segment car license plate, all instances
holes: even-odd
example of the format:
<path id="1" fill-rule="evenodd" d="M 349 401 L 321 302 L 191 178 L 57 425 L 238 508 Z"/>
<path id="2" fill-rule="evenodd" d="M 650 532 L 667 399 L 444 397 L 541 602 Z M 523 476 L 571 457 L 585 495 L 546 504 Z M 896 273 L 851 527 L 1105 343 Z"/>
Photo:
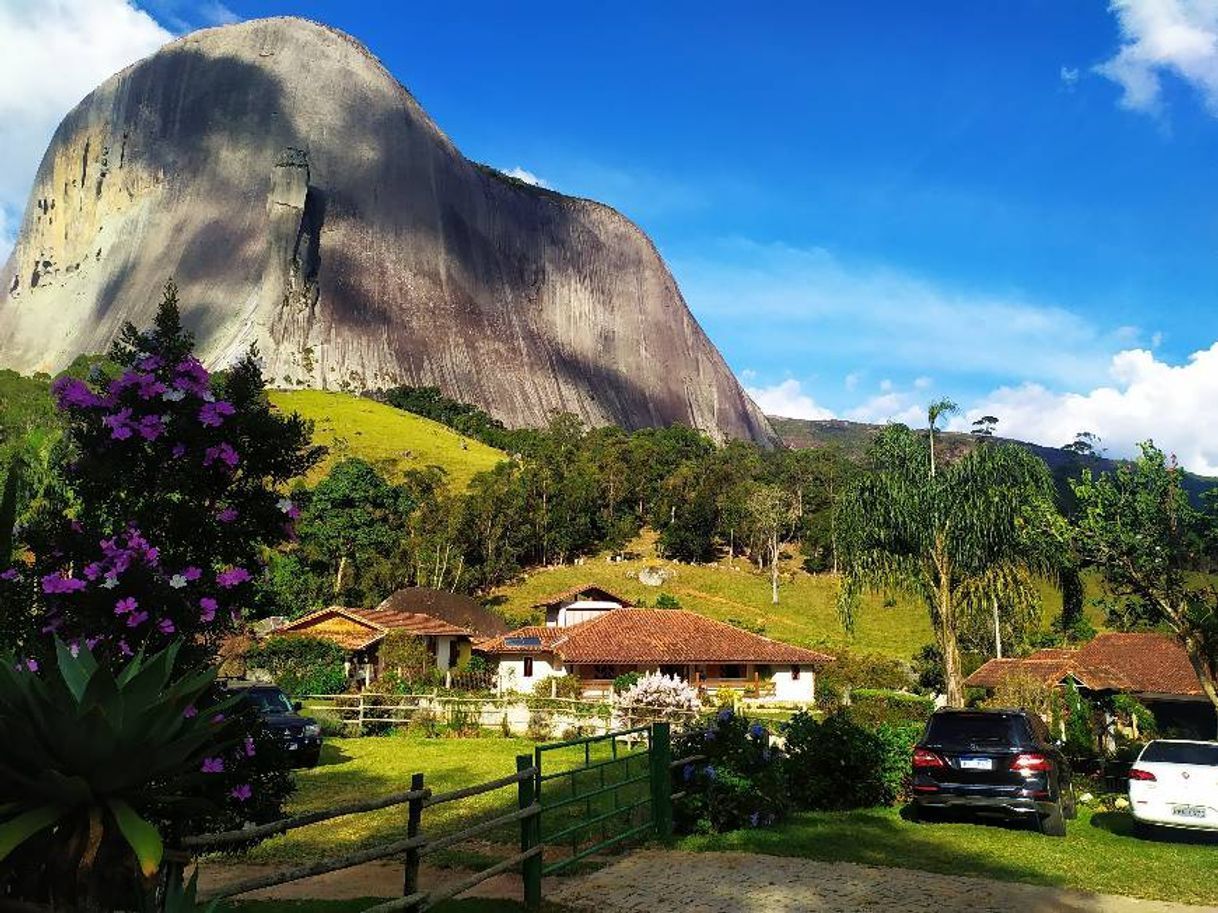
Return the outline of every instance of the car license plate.
<path id="1" fill-rule="evenodd" d="M 977 758 L 961 757 L 960 762 L 960 769 L 979 770 L 993 770 L 993 761 L 989 758 Z"/>
<path id="2" fill-rule="evenodd" d="M 1205 806 L 1176 805 L 1172 807 L 1172 813 L 1174 816 L 1190 818 L 1206 818 L 1206 810 Z"/>

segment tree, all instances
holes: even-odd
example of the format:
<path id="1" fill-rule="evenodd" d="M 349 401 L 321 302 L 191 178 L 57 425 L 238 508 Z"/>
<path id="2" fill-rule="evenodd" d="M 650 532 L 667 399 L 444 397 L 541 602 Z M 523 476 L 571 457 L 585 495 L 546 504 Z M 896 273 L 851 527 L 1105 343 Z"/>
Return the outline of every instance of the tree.
<path id="1" fill-rule="evenodd" d="M 777 486 L 755 482 L 750 488 L 745 507 L 748 527 L 754 546 L 769 564 L 773 604 L 778 604 L 779 559 L 782 543 L 794 517 L 794 512 L 787 493 Z"/>
<path id="2" fill-rule="evenodd" d="M 995 428 L 999 421 L 997 417 L 990 415 L 984 415 L 972 422 L 972 429 L 970 433 L 981 436 L 993 436 Z"/>
<path id="3" fill-rule="evenodd" d="M 1075 543 L 1084 558 L 1095 564 L 1116 596 L 1135 601 L 1140 614 L 1148 621 L 1170 628 L 1187 654 L 1203 690 L 1218 714 L 1218 592 L 1212 583 L 1194 573 L 1216 529 L 1215 518 L 1193 508 L 1183 487 L 1184 471 L 1150 442 L 1142 443 L 1140 458 L 1099 476 L 1084 468 L 1081 478 L 1071 482 L 1080 507 L 1075 526 Z"/>
<path id="4" fill-rule="evenodd" d="M 397 528 L 400 524 L 396 490 L 366 461 L 349 457 L 335 465 L 314 491 L 303 515 L 300 533 L 303 547 L 318 549 L 334 570 L 334 594 L 339 595 L 343 590 L 349 564 L 357 564 L 363 559 L 388 549 L 396 537 Z"/>
<path id="5" fill-rule="evenodd" d="M 1052 564 L 1054 536 L 1061 537 L 1051 478 L 1043 462 L 1020 447 L 986 443 L 929 476 L 924 440 L 902 425 L 890 425 L 876 438 L 869 456 L 874 470 L 857 478 L 844 497 L 839 527 L 844 573 L 838 608 L 849 627 L 862 592 L 903 592 L 922 602 L 930 616 L 942 657 L 947 702 L 952 706 L 963 706 L 963 677 L 960 658 L 960 633 L 979 617 L 988 617 L 995 603 L 1006 608 L 1026 606 L 1038 598 L 1029 575 L 1048 572 Z"/>
<path id="6" fill-rule="evenodd" d="M 943 398 L 929 404 L 927 413 L 928 419 L 929 455 L 930 475 L 934 476 L 936 472 L 936 466 L 934 440 L 938 420 L 943 416 L 957 413 L 960 409 L 955 402 L 949 398 Z"/>
<path id="7" fill-rule="evenodd" d="M 311 426 L 297 416 L 272 413 L 254 350 L 220 376 L 213 377 L 192 354 L 193 339 L 180 325 L 175 288 L 169 283 L 152 328 L 142 332 L 126 324 L 105 365 L 96 365 L 87 382 L 64 374 L 51 387 L 65 427 L 58 481 L 46 487 L 29 511 L 17 545 L 30 559 L 0 572 L 0 587 L 9 586 L 13 615 L 4 630 L 24 629 L 9 646 L 48 659 L 52 632 L 70 643 L 86 643 L 104 662 L 117 663 L 141 647 L 158 650 L 182 637 L 181 660 L 191 666 L 207 661 L 245 608 L 264 550 L 294 535 L 295 505 L 281 493 L 287 482 L 313 466 L 323 451 L 310 445 Z"/>
<path id="8" fill-rule="evenodd" d="M 1082 431 L 1076 434 L 1074 441 L 1062 446 L 1062 450 L 1086 457 L 1099 457 L 1103 451 L 1101 445 L 1102 441 L 1100 437 L 1088 431 Z"/>

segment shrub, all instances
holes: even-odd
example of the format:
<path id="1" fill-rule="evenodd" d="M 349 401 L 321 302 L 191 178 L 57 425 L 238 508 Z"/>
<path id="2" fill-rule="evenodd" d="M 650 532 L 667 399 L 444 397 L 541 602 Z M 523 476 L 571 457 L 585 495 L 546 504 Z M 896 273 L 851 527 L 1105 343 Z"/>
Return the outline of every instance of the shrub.
<path id="1" fill-rule="evenodd" d="M 386 671 L 387 676 L 391 675 L 403 682 L 415 683 L 425 679 L 429 672 L 433 668 L 425 642 L 422 638 L 402 629 L 391 629 L 386 634 L 378 650 L 382 666 Z"/>
<path id="2" fill-rule="evenodd" d="M 1020 708 L 1039 714 L 1047 723 L 1054 717 L 1057 694 L 1056 688 L 1026 674 L 1017 673 L 1005 677 L 994 690 L 991 696 L 981 702 L 983 707 L 1000 708 Z"/>
<path id="3" fill-rule="evenodd" d="M 900 726 L 910 724 L 924 725 L 934 709 L 934 700 L 929 697 L 906 692 L 877 689 L 856 689 L 851 694 L 851 703 L 848 712 L 852 719 L 863 726 L 876 726 L 887 723 Z"/>
<path id="4" fill-rule="evenodd" d="M 906 795 L 911 753 L 922 731 L 922 726 L 882 724 L 874 727 L 862 725 L 846 712 L 834 713 L 821 722 L 802 710 L 783 726 L 786 740 L 788 782 L 794 799 L 802 807 L 820 810 L 838 810 L 892 804 Z"/>
<path id="5" fill-rule="evenodd" d="M 730 708 L 734 709 L 737 701 L 737 694 L 732 688 L 721 687 L 715 691 L 713 698 L 716 707 L 721 708 Z"/>
<path id="6" fill-rule="evenodd" d="M 552 697 L 569 699 L 583 697 L 583 681 L 576 675 L 558 675 L 544 678 L 535 683 L 532 690 L 533 697 L 546 698 Z"/>
<path id="7" fill-rule="evenodd" d="M 685 795 L 674 804 L 674 823 L 678 831 L 684 833 L 710 833 L 771 824 L 786 815 L 789 805 L 782 751 L 770 745 L 769 731 L 761 724 L 725 708 L 708 719 L 682 730 L 673 738 L 673 755 L 677 758 L 703 754 L 707 761 L 688 764 L 674 772 L 674 791 L 684 791 Z"/>
<path id="8" fill-rule="evenodd" d="M 325 710 L 312 710 L 307 713 L 320 727 L 324 737 L 342 737 L 348 735 L 348 726 L 338 714 Z"/>
<path id="9" fill-rule="evenodd" d="M 840 693 L 847 689 L 881 689 L 900 690 L 909 687 L 912 682 L 911 674 L 906 664 L 899 660 L 878 654 L 861 653 L 842 650 L 837 652 L 835 660 L 825 666 L 817 676 L 817 688 L 831 687 Z"/>
<path id="10" fill-rule="evenodd" d="M 344 665 L 346 655 L 342 648 L 333 642 L 322 638 L 302 636 L 281 636 L 269 638 L 252 648 L 246 655 L 247 667 L 265 669 L 283 690 L 293 695 L 316 694 L 336 694 L 344 691 L 347 683 Z"/>
<path id="11" fill-rule="evenodd" d="M 529 721 L 526 731 L 526 738 L 536 742 L 548 741 L 553 736 L 553 719 L 551 711 L 538 709 L 530 709 Z"/>
<path id="12" fill-rule="evenodd" d="M 666 592 L 662 592 L 656 597 L 654 606 L 658 609 L 677 609 L 681 608 L 681 603 L 678 597 L 672 594 Z"/>
<path id="13" fill-rule="evenodd" d="M 618 676 L 613 680 L 613 691 L 617 694 L 621 694 L 625 692 L 635 685 L 641 677 L 641 673 L 635 671 L 631 671 Z"/>
<path id="14" fill-rule="evenodd" d="M 648 720 L 672 720 L 683 721 L 701 709 L 700 699 L 696 690 L 678 677 L 654 673 L 649 673 L 640 677 L 636 683 L 619 697 L 617 707 L 628 719 L 632 718 Z"/>

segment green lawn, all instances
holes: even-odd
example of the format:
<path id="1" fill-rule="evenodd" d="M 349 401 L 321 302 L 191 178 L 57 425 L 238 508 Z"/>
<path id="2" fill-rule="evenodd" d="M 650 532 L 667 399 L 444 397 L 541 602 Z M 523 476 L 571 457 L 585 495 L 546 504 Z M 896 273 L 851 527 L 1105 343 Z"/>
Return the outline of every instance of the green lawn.
<path id="1" fill-rule="evenodd" d="M 317 810 L 408 789 L 413 772 L 424 772 L 427 785 L 436 793 L 500 778 L 515 771 L 515 756 L 532 752 L 532 741 L 491 737 L 468 739 L 429 739 L 411 734 L 379 737 L 326 739 L 320 764 L 316 768 L 297 772 L 298 789 L 289 808 L 294 813 Z M 406 806 L 400 806 L 342 818 L 293 831 L 263 843 L 240 861 L 259 862 L 307 862 L 338 855 L 406 836 Z M 516 787 L 512 787 L 424 810 L 423 831 L 434 834 L 459 829 L 473 818 L 515 806 Z"/>
<path id="2" fill-rule="evenodd" d="M 1210 904 L 1218 903 L 1218 838 L 1173 834 L 1162 840 L 1141 840 L 1132 835 L 1132 819 L 1125 813 L 1080 811 L 1079 819 L 1068 823 L 1068 837 L 1055 839 L 1012 826 L 965 823 L 920 824 L 905 820 L 897 809 L 872 809 L 845 813 L 802 813 L 780 828 L 684 838 L 679 845 L 684 849 L 704 851 L 729 850 L 906 868 L 1024 882 L 1157 899 Z"/>
<path id="3" fill-rule="evenodd" d="M 454 489 L 463 489 L 474 474 L 490 469 L 507 457 L 504 453 L 458 433 L 441 424 L 369 399 L 346 394 L 313 390 L 271 390 L 268 395 L 273 405 L 284 411 L 295 411 L 314 422 L 314 442 L 329 447 L 329 454 L 306 480 L 311 485 L 325 474 L 333 463 L 347 457 L 361 457 L 397 478 L 407 469 L 439 465 L 447 471 Z"/>

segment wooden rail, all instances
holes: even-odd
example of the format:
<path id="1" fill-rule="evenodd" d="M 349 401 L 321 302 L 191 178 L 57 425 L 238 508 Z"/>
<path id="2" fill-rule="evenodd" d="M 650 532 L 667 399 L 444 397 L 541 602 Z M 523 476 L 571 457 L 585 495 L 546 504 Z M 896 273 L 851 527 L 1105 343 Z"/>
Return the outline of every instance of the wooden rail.
<path id="1" fill-rule="evenodd" d="M 533 793 L 538 771 L 528 756 L 521 756 L 530 763 L 519 765 L 515 773 L 489 781 L 436 794 L 425 786 L 424 773 L 413 774 L 410 789 L 372 799 L 290 817 L 256 827 L 184 838 L 180 843 L 181 850 L 167 853 L 168 878 L 181 884 L 183 861 L 190 859 L 190 852 L 207 852 L 354 814 L 360 814 L 400 805 L 407 805 L 407 834 L 404 838 L 307 865 L 238 881 L 210 894 L 210 899 L 223 899 L 316 876 L 404 853 L 403 896 L 371 908 L 376 911 L 423 911 L 515 866 L 526 866 L 542 852 L 537 840 L 527 841 L 524 835 L 540 832 L 535 823 L 542 810 Z M 458 881 L 431 891 L 419 889 L 419 870 L 422 857 L 517 822 L 521 825 L 522 851 Z M 480 821 L 458 831 L 431 838 L 422 832 L 424 810 L 459 801 L 514 785 L 518 785 L 517 810 Z"/>

